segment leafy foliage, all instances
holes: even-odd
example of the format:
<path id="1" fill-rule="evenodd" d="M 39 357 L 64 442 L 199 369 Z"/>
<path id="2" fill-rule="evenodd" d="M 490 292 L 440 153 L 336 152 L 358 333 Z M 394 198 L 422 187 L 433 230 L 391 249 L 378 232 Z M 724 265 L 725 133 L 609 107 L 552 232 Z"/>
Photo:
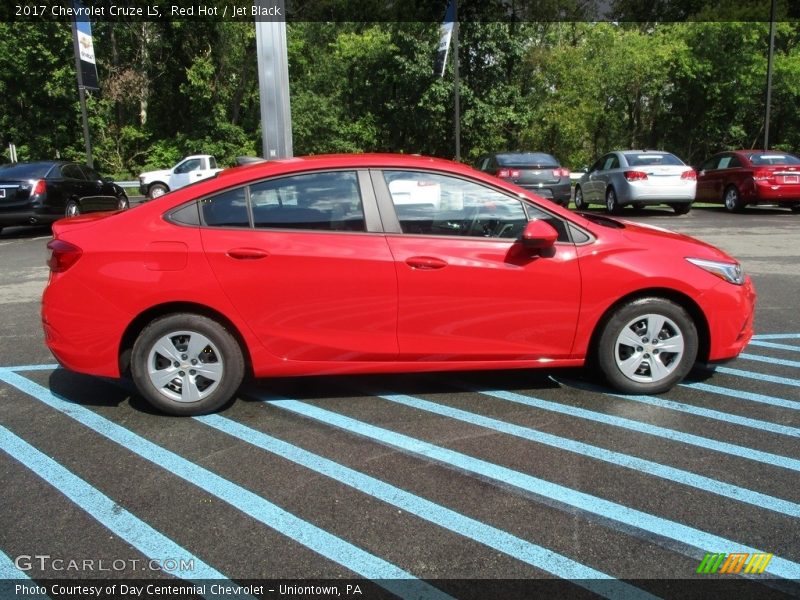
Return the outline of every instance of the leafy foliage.
<path id="1" fill-rule="evenodd" d="M 762 146 L 769 23 L 757 22 L 708 22 L 463 22 L 460 27 L 459 61 L 462 159 L 469 162 L 490 151 L 527 149 L 551 152 L 572 168 L 591 163 L 597 155 L 620 146 L 671 150 L 692 164 L 723 148 Z M 214 153 L 222 164 L 232 164 L 235 156 L 260 154 L 261 138 L 255 31 L 252 22 L 169 22 L 93 23 L 101 90 L 89 94 L 90 127 L 95 161 L 103 172 L 126 179 L 145 169 L 165 168 L 189 153 Z M 444 78 L 432 73 L 439 31 L 437 22 L 337 23 L 310 20 L 287 25 L 294 152 L 298 155 L 333 152 L 409 152 L 453 158 L 455 145 L 453 114 L 454 97 L 452 53 Z M 84 153 L 69 23 L 0 23 L 0 93 L 5 101 L 0 117 L 0 152 L 13 142 L 21 159 L 60 157 L 80 158 Z M 769 144 L 795 152 L 800 143 L 800 24 L 786 21 L 777 26 Z M 618 0 L 619 10 L 633 10 L 636 5 Z"/>

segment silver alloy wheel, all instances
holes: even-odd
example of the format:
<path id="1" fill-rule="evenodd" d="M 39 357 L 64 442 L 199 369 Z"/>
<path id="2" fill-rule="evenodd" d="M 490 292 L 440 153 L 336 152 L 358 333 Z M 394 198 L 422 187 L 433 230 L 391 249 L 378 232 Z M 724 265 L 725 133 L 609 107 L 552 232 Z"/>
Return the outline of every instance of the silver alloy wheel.
<path id="1" fill-rule="evenodd" d="M 739 206 L 739 197 L 738 193 L 737 188 L 730 186 L 725 193 L 724 202 L 725 208 L 729 211 L 734 211 L 738 210 Z"/>
<path id="2" fill-rule="evenodd" d="M 578 186 L 575 191 L 574 202 L 576 209 L 582 210 L 587 207 L 584 202 L 582 189 Z"/>
<path id="3" fill-rule="evenodd" d="M 171 400 L 184 403 L 197 402 L 212 394 L 219 385 L 224 375 L 225 367 L 220 350 L 209 338 L 195 331 L 173 331 L 159 338 L 149 351 L 147 363 L 147 374 L 152 385 L 162 395 Z"/>
<path id="4" fill-rule="evenodd" d="M 118 197 L 118 205 L 117 210 L 127 210 L 130 206 L 128 198 L 123 194 L 122 196 Z"/>
<path id="5" fill-rule="evenodd" d="M 657 383 L 669 377 L 681 363 L 685 348 L 684 336 L 677 324 L 672 319 L 660 314 L 651 313 L 638 316 L 627 324 L 617 337 L 614 347 L 614 359 L 619 370 L 627 378 L 638 383 Z"/>
<path id="6" fill-rule="evenodd" d="M 80 210 L 76 202 L 73 201 L 69 201 L 66 206 L 65 212 L 65 216 L 69 218 L 78 216 L 80 214 Z"/>
<path id="7" fill-rule="evenodd" d="M 616 194 L 614 188 L 609 188 L 606 194 L 606 208 L 608 213 L 614 214 L 619 211 L 619 206 Z"/>
<path id="8" fill-rule="evenodd" d="M 149 196 L 152 198 L 156 198 L 164 195 L 167 191 L 166 187 L 160 184 L 156 184 L 151 187 Z"/>

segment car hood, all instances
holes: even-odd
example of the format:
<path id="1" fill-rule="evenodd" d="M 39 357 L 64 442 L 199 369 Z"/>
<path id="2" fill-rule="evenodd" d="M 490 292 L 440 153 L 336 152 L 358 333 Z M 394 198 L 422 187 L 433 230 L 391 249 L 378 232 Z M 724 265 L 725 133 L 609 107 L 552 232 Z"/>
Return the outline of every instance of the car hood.
<path id="1" fill-rule="evenodd" d="M 159 170 L 144 172 L 139 175 L 140 178 L 157 178 L 168 177 L 171 173 L 171 169 L 163 169 Z"/>
<path id="2" fill-rule="evenodd" d="M 690 236 L 652 225 L 637 223 L 625 220 L 618 220 L 624 227 L 622 234 L 626 239 L 637 244 L 655 248 L 666 240 L 670 240 L 672 247 L 677 242 L 685 247 L 685 257 L 691 257 L 725 261 L 733 263 L 738 262 L 737 260 L 722 250 L 706 242 Z"/>

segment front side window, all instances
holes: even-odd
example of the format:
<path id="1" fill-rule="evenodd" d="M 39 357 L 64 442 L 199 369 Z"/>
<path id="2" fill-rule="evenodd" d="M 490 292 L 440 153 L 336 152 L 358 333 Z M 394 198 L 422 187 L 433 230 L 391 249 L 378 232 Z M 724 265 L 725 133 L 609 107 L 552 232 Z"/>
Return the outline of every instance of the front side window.
<path id="1" fill-rule="evenodd" d="M 516 239 L 520 236 L 527 222 L 527 217 L 521 201 L 501 193 L 493 189 L 464 179 L 431 173 L 406 171 L 384 171 L 384 176 L 403 233 L 411 234 L 463 236 Z"/>
<path id="2" fill-rule="evenodd" d="M 184 162 L 177 166 L 174 170 L 175 174 L 181 174 L 188 173 L 192 171 L 200 169 L 202 165 L 201 159 L 191 159 Z"/>
<path id="3" fill-rule="evenodd" d="M 250 186 L 250 190 L 254 224 L 258 228 L 280 228 L 362 232 L 366 230 L 363 208 L 356 173 L 352 171 L 337 171 L 296 175 L 262 182 Z"/>

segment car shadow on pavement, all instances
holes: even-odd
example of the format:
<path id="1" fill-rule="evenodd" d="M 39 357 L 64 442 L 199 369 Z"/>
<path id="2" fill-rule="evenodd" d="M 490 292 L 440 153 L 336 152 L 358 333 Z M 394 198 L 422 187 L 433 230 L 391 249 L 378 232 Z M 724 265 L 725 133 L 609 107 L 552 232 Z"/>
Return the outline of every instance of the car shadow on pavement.
<path id="1" fill-rule="evenodd" d="M 126 379 L 117 380 L 75 373 L 59 367 L 51 373 L 48 380 L 48 386 L 52 392 L 67 401 L 86 407 L 116 407 L 127 402 L 134 411 L 155 415 L 162 414 L 139 396 L 130 380 Z"/>

